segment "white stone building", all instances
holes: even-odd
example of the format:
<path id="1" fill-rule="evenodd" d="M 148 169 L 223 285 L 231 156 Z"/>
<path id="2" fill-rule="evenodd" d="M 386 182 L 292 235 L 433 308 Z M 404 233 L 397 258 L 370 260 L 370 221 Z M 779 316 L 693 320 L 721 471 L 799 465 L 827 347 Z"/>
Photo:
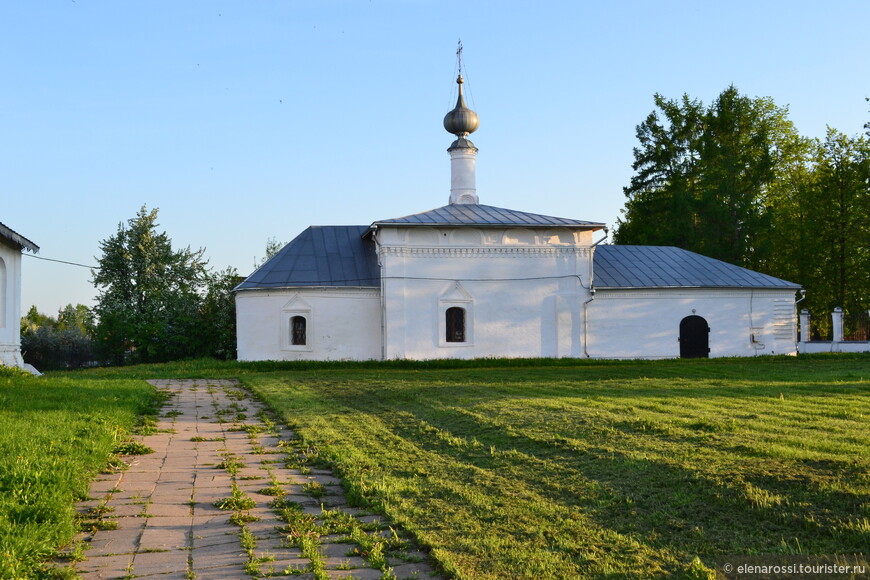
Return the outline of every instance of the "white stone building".
<path id="1" fill-rule="evenodd" d="M 795 297 L 798 285 L 683 250 L 667 247 L 601 245 L 607 228 L 601 223 L 541 215 L 479 204 L 475 182 L 476 148 L 467 136 L 478 127 L 477 115 L 465 106 L 460 75 L 458 104 L 444 119 L 445 128 L 457 137 L 451 146 L 451 193 L 448 205 L 414 215 L 377 221 L 368 226 L 313 226 L 304 231 L 236 288 L 238 358 L 242 360 L 333 360 L 540 357 L 651 358 L 794 354 L 797 347 Z"/>
<path id="2" fill-rule="evenodd" d="M 0 365 L 23 367 L 20 342 L 21 294 L 21 267 L 22 251 L 27 250 L 35 253 L 40 249 L 37 245 L 0 223 Z"/>

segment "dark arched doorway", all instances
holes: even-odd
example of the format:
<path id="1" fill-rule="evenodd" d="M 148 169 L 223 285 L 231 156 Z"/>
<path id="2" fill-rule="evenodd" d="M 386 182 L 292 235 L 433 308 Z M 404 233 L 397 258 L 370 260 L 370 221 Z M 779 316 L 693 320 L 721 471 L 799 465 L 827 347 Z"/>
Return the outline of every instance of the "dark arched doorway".
<path id="1" fill-rule="evenodd" d="M 680 358 L 708 358 L 710 350 L 709 347 L 709 333 L 710 329 L 706 320 L 702 317 L 695 315 L 684 317 L 680 323 Z"/>

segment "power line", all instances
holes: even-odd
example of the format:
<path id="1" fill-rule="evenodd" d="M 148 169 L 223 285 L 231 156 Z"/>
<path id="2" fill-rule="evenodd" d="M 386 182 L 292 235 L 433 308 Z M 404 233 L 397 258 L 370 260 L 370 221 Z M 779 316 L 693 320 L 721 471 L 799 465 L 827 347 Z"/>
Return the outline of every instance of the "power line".
<path id="1" fill-rule="evenodd" d="M 73 262 L 55 259 L 47 258 L 26 253 L 22 255 L 29 257 L 41 260 L 54 262 L 71 265 L 82 267 L 90 269 L 96 269 L 98 266 L 92 266 Z"/>

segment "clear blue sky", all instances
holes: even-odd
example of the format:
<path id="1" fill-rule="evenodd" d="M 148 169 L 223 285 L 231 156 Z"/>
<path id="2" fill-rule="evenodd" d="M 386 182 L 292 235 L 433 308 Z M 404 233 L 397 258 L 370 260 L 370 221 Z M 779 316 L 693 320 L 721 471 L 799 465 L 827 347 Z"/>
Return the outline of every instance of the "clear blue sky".
<path id="1" fill-rule="evenodd" d="M 869 119 L 870 1 L 609 2 L 457 2 L 413 0 L 255 1 L 28 0 L 2 2 L 0 13 L 0 221 L 40 245 L 42 257 L 94 265 L 100 243 L 144 204 L 160 209 L 160 224 L 178 246 L 204 247 L 213 268 L 232 266 L 247 275 L 271 236 L 287 242 L 309 225 L 361 224 L 423 211 L 448 203 L 450 137 L 440 123 L 455 100 L 455 47 L 461 37 L 471 105 L 479 115 L 477 181 L 481 203 L 564 217 L 614 223 L 624 203 L 622 188 L 630 179 L 636 125 L 653 109 L 653 93 L 675 98 L 685 93 L 709 103 L 732 82 L 744 95 L 771 97 L 785 107 L 802 135 L 823 138 L 827 124 L 853 136 Z M 53 314 L 65 303 L 94 304 L 88 269 L 25 257 L 22 306 Z"/>

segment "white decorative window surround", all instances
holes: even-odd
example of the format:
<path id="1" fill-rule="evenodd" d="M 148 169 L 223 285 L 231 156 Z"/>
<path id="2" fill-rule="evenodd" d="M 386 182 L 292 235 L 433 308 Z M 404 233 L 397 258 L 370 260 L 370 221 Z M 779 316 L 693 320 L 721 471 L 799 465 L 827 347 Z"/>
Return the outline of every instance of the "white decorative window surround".
<path id="1" fill-rule="evenodd" d="M 438 300 L 438 347 L 452 348 L 473 346 L 474 330 L 474 299 L 462 286 L 457 280 Z"/>
<path id="2" fill-rule="evenodd" d="M 297 294 L 290 299 L 282 308 L 281 325 L 281 349 L 289 351 L 311 351 L 313 347 L 314 327 L 312 317 L 311 306 Z"/>

